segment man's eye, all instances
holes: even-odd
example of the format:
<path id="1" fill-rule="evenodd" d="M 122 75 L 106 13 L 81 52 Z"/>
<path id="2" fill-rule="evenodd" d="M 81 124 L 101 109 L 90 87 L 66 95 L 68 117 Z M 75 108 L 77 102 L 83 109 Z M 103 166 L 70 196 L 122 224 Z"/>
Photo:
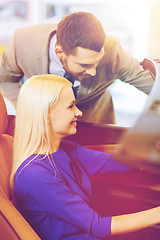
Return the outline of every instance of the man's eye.
<path id="1" fill-rule="evenodd" d="M 86 69 L 93 67 L 95 65 L 89 64 L 83 64 L 80 66 Z"/>

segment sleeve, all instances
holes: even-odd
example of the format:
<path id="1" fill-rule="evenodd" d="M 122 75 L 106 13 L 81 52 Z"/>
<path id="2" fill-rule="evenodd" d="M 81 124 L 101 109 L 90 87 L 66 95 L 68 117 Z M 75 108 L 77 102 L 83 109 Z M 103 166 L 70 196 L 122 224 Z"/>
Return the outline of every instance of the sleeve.
<path id="1" fill-rule="evenodd" d="M 134 86 L 145 93 L 149 94 L 150 91 L 153 85 L 155 77 L 154 76 L 148 69 L 144 70 L 144 69 L 140 64 L 137 59 L 134 58 L 129 54 L 120 46 L 117 52 L 116 59 L 115 70 L 116 78 L 126 83 L 128 83 Z"/>
<path id="2" fill-rule="evenodd" d="M 56 177 L 52 176 L 54 175 L 44 170 L 42 172 L 32 167 L 32 173 L 28 173 L 28 172 L 24 170 L 20 173 L 16 179 L 15 187 L 16 199 L 18 199 L 18 203 L 21 202 L 22 208 L 26 209 L 30 212 L 35 211 L 44 211 L 50 215 L 50 219 L 48 223 L 50 226 L 50 228 L 53 228 L 54 220 L 55 218 L 61 220 L 62 220 L 66 223 L 78 228 L 81 232 L 88 233 L 93 236 L 100 238 L 110 235 L 111 229 L 111 217 L 103 217 L 89 207 L 88 203 Z M 54 218 L 53 221 L 51 220 L 53 215 Z"/>
<path id="3" fill-rule="evenodd" d="M 4 97 L 5 97 L 12 101 L 11 102 L 15 105 L 14 103 L 17 98 L 21 85 L 20 80 L 21 80 L 23 76 L 23 72 L 22 71 L 19 67 L 17 63 L 16 54 L 16 30 L 15 33 L 11 41 L 7 46 L 2 55 L 0 61 L 0 89 Z"/>
<path id="4" fill-rule="evenodd" d="M 96 151 L 89 149 L 84 148 L 83 146 L 77 145 L 76 149 L 75 156 L 83 167 L 87 172 L 89 175 L 90 176 L 91 176 L 98 173 L 103 173 L 121 171 L 131 171 L 132 169 L 132 168 L 115 160 L 114 158 L 114 154 L 107 153 Z"/>

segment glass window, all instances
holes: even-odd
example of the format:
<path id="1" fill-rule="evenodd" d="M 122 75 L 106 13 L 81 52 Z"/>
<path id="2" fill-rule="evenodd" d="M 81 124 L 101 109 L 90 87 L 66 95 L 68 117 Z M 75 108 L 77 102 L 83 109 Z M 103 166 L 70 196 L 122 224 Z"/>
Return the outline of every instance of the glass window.
<path id="1" fill-rule="evenodd" d="M 1 3 L 0 4 L 0 20 L 1 22 L 16 21 L 27 21 L 28 17 L 28 5 L 27 1 L 6 1 Z"/>

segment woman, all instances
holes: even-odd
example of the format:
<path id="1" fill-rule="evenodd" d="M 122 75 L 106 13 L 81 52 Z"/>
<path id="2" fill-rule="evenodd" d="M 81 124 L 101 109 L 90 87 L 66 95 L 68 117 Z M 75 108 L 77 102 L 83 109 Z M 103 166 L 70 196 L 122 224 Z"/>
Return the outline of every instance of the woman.
<path id="1" fill-rule="evenodd" d="M 88 240 L 105 238 L 111 234 L 112 235 L 131 232 L 137 230 L 156 224 L 160 222 L 160 207 L 137 213 L 111 217 L 102 217 L 90 207 L 89 202 L 91 194 L 91 187 L 90 176 L 98 172 L 100 173 L 114 171 L 130 171 L 130 168 L 115 161 L 112 154 L 107 154 L 86 149 L 76 144 L 62 140 L 66 136 L 71 135 L 76 133 L 77 120 L 82 114 L 75 104 L 75 98 L 72 89 L 71 83 L 63 77 L 52 75 L 43 75 L 39 76 L 35 76 L 26 81 L 20 92 L 18 100 L 14 144 L 14 160 L 11 180 L 14 190 L 17 203 L 21 212 L 42 239 L 52 240 L 61 239 L 86 239 Z"/>

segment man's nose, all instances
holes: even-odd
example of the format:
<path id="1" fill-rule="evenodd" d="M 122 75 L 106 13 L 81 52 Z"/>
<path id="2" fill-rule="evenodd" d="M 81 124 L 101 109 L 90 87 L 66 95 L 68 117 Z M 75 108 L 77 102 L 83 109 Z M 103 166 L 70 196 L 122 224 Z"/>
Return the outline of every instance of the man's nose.
<path id="1" fill-rule="evenodd" d="M 92 76 L 95 76 L 96 74 L 96 68 L 95 67 L 91 67 L 91 68 L 86 69 L 86 73 Z"/>

